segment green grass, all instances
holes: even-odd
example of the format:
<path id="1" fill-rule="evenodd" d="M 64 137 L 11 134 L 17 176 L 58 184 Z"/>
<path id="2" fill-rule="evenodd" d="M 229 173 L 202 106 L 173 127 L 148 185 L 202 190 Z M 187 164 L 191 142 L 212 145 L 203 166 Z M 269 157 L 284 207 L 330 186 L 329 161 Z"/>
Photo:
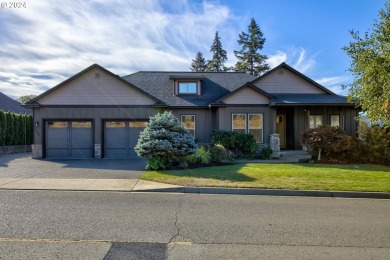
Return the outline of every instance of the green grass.
<path id="1" fill-rule="evenodd" d="M 145 172 L 140 178 L 146 180 L 179 185 L 188 186 L 221 187 L 257 188 L 280 189 L 305 190 L 323 190 L 346 191 L 365 191 L 390 192 L 390 167 L 377 165 L 345 165 L 323 164 L 268 164 L 243 163 L 231 165 L 182 170 L 152 171 Z"/>

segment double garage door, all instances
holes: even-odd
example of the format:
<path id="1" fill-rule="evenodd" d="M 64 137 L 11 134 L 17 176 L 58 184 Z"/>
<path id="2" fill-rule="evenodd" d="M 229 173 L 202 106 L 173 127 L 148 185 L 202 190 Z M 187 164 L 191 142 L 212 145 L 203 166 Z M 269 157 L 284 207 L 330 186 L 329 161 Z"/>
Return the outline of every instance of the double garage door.
<path id="1" fill-rule="evenodd" d="M 137 143 L 140 134 L 146 126 L 147 121 L 104 121 L 104 157 L 107 158 L 138 158 L 138 157 L 134 149 Z"/>
<path id="2" fill-rule="evenodd" d="M 94 158 L 94 150 L 93 133 L 94 129 L 91 121 L 46 121 L 46 158 L 52 158 L 65 159 L 72 158 L 77 159 L 90 158 Z M 146 121 L 104 121 L 104 126 L 103 137 L 104 141 L 103 145 L 104 149 L 103 156 L 106 158 L 115 158 L 119 159 L 134 158 L 138 158 L 134 148 L 138 140 L 140 134 L 146 126 Z"/>
<path id="3" fill-rule="evenodd" d="M 91 121 L 46 121 L 46 158 L 58 158 L 62 159 L 71 158 L 93 158 L 93 129 Z"/>

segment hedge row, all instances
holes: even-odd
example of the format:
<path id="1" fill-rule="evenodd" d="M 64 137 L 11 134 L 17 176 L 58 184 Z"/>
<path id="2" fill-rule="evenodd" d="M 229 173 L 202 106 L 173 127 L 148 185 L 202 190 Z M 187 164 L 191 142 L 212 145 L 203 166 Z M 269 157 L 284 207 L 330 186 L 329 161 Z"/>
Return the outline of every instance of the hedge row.
<path id="1" fill-rule="evenodd" d="M 9 112 L 0 111 L 0 146 L 21 145 L 28 144 L 28 145 L 32 144 L 33 128 L 33 122 L 32 115 L 18 114 L 13 113 Z"/>

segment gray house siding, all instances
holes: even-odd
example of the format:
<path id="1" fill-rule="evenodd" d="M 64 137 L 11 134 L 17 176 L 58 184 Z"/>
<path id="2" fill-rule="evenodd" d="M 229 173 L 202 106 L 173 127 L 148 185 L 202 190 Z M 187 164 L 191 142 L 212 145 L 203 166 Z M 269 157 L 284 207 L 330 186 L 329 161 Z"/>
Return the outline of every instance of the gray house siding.
<path id="1" fill-rule="evenodd" d="M 210 136 L 212 129 L 212 120 L 211 113 L 210 109 L 194 108 L 176 108 L 174 109 L 167 109 L 168 111 L 172 111 L 172 114 L 180 120 L 181 119 L 181 115 L 195 115 L 195 137 L 198 144 L 206 144 L 210 143 Z"/>

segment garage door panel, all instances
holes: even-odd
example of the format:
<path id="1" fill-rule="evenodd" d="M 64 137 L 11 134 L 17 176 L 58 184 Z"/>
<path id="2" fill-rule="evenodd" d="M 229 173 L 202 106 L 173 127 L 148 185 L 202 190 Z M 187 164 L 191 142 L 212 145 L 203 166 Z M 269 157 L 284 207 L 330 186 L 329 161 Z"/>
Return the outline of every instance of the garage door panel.
<path id="1" fill-rule="evenodd" d="M 85 148 L 89 149 L 93 146 L 92 133 L 92 128 L 72 128 L 72 136 L 71 141 L 72 149 L 79 148 Z"/>
<path id="2" fill-rule="evenodd" d="M 105 122 L 104 141 L 104 158 L 138 158 L 138 156 L 134 150 L 135 145 L 136 146 L 139 136 L 139 135 L 146 125 L 145 121 L 120 121 L 116 122 Z"/>
<path id="3" fill-rule="evenodd" d="M 79 158 L 83 159 L 88 158 L 92 158 L 93 155 L 91 149 L 74 149 L 74 147 L 71 151 L 71 158 Z"/>
<path id="4" fill-rule="evenodd" d="M 48 121 L 46 124 L 46 158 L 56 158 L 60 159 L 73 158 L 93 158 L 93 133 L 92 122 L 88 121 Z"/>
<path id="5" fill-rule="evenodd" d="M 125 148 L 121 149 L 111 148 L 109 149 L 105 149 L 105 157 L 108 158 L 115 158 L 119 159 L 120 158 L 126 158 L 126 150 Z"/>

